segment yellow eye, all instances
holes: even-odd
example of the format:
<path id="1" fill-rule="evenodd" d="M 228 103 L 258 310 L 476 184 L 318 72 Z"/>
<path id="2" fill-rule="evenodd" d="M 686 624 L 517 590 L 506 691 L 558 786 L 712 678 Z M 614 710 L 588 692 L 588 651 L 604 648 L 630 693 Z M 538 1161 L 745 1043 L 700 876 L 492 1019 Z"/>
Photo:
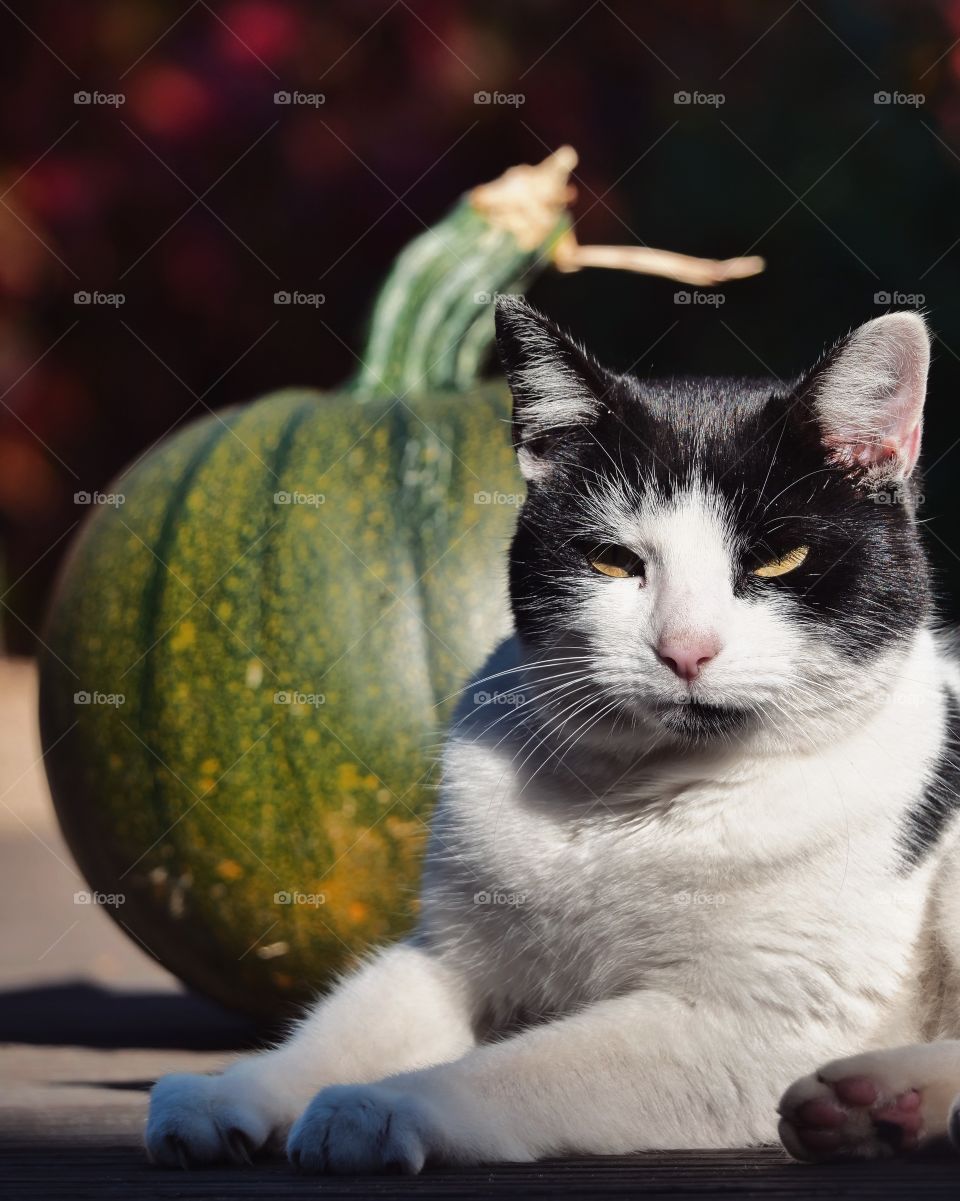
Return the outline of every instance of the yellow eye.
<path id="1" fill-rule="evenodd" d="M 588 557 L 590 565 L 597 573 L 613 578 L 643 577 L 644 567 L 642 559 L 626 547 L 615 545 L 607 545 L 596 548 Z"/>
<path id="2" fill-rule="evenodd" d="M 800 546 L 782 556 L 753 570 L 752 574 L 758 577 L 769 578 L 784 575 L 794 570 L 802 564 L 807 557 L 809 550 L 808 546 Z"/>

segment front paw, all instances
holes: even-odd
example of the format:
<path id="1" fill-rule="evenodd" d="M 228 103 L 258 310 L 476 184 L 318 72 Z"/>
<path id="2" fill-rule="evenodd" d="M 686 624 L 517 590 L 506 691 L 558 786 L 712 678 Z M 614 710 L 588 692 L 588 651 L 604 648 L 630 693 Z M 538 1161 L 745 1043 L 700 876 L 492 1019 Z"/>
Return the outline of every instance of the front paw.
<path id="1" fill-rule="evenodd" d="M 918 1148 L 927 1133 L 938 1133 L 947 1105 L 930 1106 L 940 1054 L 936 1044 L 870 1052 L 829 1063 L 818 1072 L 794 1082 L 780 1101 L 780 1137 L 787 1151 L 797 1159 L 809 1161 L 843 1158 L 883 1158 Z"/>
<path id="2" fill-rule="evenodd" d="M 343 1174 L 388 1172 L 419 1173 L 429 1155 L 439 1149 L 435 1120 L 425 1105 L 410 1095 L 384 1085 L 351 1085 L 330 1087 L 319 1093 L 294 1125 L 287 1140 L 287 1154 L 293 1165 L 301 1172 Z"/>
<path id="3" fill-rule="evenodd" d="M 157 1166 L 186 1168 L 218 1162 L 249 1163 L 252 1155 L 267 1143 L 272 1132 L 271 1124 L 260 1107 L 237 1093 L 236 1086 L 224 1085 L 224 1077 L 187 1074 L 175 1074 L 161 1078 L 152 1089 L 145 1139 L 148 1158 Z"/>

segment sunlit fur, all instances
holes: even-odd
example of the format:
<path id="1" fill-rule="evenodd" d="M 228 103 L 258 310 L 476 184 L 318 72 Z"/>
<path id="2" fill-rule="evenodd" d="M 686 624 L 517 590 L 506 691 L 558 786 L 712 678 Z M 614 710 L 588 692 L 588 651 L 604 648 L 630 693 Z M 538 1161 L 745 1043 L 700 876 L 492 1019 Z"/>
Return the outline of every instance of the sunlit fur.
<path id="1" fill-rule="evenodd" d="M 895 313 L 862 326 L 796 382 L 704 379 L 648 382 L 609 373 L 521 300 L 506 300 L 497 309 L 500 354 L 515 396 L 514 436 L 528 489 L 509 560 L 516 631 L 467 688 L 447 741 L 415 935 L 350 972 L 280 1045 L 212 1077 L 168 1076 L 154 1087 L 146 1144 L 159 1164 L 236 1158 L 282 1141 L 301 1171 L 351 1172 L 671 1147 L 729 1147 L 775 1140 L 778 1098 L 793 1079 L 802 1078 L 783 1102 L 788 1146 L 798 1104 L 826 1086 L 810 1073 L 827 1059 L 960 1034 L 960 858 L 957 853 L 956 667 L 935 627 L 916 513 L 920 493 L 916 459 L 929 343 L 921 318 Z M 856 1061 L 888 1090 L 905 1086 L 928 1089 L 928 1129 L 941 1132 L 960 1079 L 960 1042 L 936 1054 L 921 1046 Z M 709 632 L 715 650 L 696 675 L 681 679 L 658 649 L 666 632 L 680 640 Z M 613 579 L 590 566 L 598 546 L 623 546 L 643 561 L 643 571 Z M 804 545 L 809 553 L 791 571 L 766 579 L 752 572 Z M 863 1137 L 856 1153 L 880 1153 Z"/>

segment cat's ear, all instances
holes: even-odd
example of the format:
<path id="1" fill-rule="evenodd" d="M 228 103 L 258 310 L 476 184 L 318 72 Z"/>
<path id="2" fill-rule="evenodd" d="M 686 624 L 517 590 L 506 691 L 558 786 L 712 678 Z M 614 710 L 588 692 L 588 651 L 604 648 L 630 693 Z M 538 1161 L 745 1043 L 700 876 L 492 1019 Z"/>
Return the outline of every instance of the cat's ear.
<path id="1" fill-rule="evenodd" d="M 591 425 L 603 409 L 602 398 L 608 388 L 603 370 L 570 338 L 551 321 L 531 307 L 522 297 L 506 295 L 498 298 L 496 305 L 496 329 L 499 357 L 513 396 L 513 438 L 522 475 L 528 480 L 543 480 L 549 475 L 565 434 L 576 428 Z"/>
<path id="2" fill-rule="evenodd" d="M 830 351 L 805 381 L 803 392 L 811 405 L 825 444 L 838 462 L 876 474 L 903 479 L 911 473 L 919 455 L 924 401 L 930 356 L 930 338 L 923 318 L 915 312 L 897 312 L 881 316 L 862 325 Z"/>

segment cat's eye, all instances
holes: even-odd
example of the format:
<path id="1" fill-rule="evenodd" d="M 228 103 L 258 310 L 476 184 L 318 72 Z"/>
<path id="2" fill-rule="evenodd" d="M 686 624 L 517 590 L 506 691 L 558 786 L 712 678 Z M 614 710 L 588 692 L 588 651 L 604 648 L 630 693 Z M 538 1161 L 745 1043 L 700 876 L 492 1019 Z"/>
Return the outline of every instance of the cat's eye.
<path id="1" fill-rule="evenodd" d="M 643 559 L 624 546 L 610 544 L 594 548 L 588 555 L 588 560 L 592 569 L 600 574 L 613 578 L 643 577 L 644 571 Z"/>
<path id="2" fill-rule="evenodd" d="M 763 578 L 770 578 L 784 575 L 798 568 L 806 560 L 810 548 L 806 546 L 800 546 L 790 551 L 778 558 L 772 560 L 754 569 L 751 574 Z"/>

